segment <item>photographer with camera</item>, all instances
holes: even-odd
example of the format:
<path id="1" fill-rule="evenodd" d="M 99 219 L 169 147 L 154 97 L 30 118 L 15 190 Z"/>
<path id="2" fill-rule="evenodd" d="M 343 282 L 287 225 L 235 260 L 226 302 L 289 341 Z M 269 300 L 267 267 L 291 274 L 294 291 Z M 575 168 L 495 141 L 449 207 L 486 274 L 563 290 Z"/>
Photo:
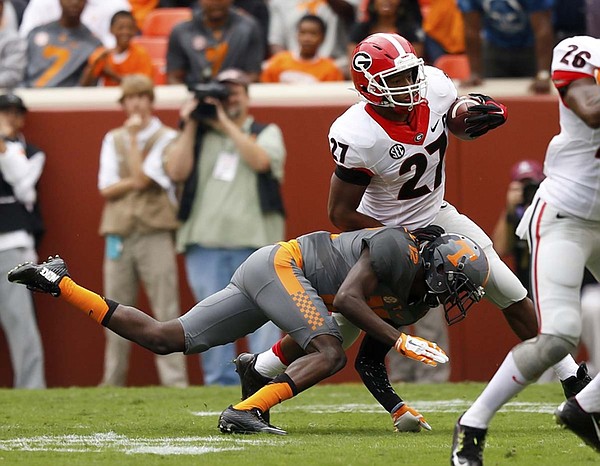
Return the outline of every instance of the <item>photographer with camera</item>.
<path id="1" fill-rule="evenodd" d="M 258 124 L 249 113 L 249 89 L 250 77 L 239 69 L 227 69 L 218 74 L 212 82 L 194 87 L 194 97 L 184 104 L 180 111 L 182 129 L 179 135 L 166 151 L 165 169 L 172 181 L 184 183 L 179 218 L 183 223 L 177 234 L 177 248 L 184 254 L 188 282 L 197 301 L 201 300 L 227 286 L 235 270 L 258 248 L 284 239 L 284 213 L 279 188 L 283 175 L 286 152 L 280 128 L 274 124 Z M 234 344 L 212 348 L 201 355 L 205 384 L 235 385 L 240 382 L 231 363 L 236 354 Z M 268 323 L 249 336 L 249 350 L 254 353 L 267 349 L 280 338 L 280 331 L 274 324 Z"/>
<path id="2" fill-rule="evenodd" d="M 526 209 L 531 202 L 540 184 L 544 177 L 542 165 L 534 160 L 521 160 L 511 167 L 511 181 L 506 192 L 506 208 L 501 214 L 497 222 L 492 236 L 494 247 L 500 256 L 512 256 L 514 260 L 515 272 L 517 276 L 526 289 L 530 292 L 529 261 L 529 249 L 526 241 L 518 238 L 515 233 L 516 227 L 519 223 Z"/>

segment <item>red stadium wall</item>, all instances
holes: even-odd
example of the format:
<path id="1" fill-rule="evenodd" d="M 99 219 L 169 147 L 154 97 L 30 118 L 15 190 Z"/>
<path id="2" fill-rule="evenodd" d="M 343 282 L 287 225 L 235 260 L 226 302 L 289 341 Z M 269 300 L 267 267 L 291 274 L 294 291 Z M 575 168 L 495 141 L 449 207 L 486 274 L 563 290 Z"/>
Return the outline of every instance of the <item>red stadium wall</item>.
<path id="1" fill-rule="evenodd" d="M 80 284 L 100 292 L 102 288 L 102 265 L 103 243 L 97 232 L 103 202 L 97 190 L 98 155 L 103 134 L 123 121 L 118 110 L 34 110 L 29 113 L 26 136 L 46 151 L 48 158 L 40 186 L 40 200 L 47 228 L 40 250 L 40 258 L 59 253 L 67 260 L 73 275 Z M 502 98 L 508 106 L 511 118 L 505 126 L 478 141 L 464 143 L 452 137 L 447 157 L 447 199 L 477 222 L 489 235 L 503 206 L 511 164 L 522 158 L 543 159 L 546 145 L 558 128 L 558 111 L 555 97 Z M 257 106 L 253 111 L 258 120 L 276 122 L 282 128 L 288 150 L 284 195 L 288 211 L 287 236 L 292 237 L 313 230 L 333 228 L 327 218 L 326 207 L 329 180 L 333 167 L 327 144 L 328 125 L 345 109 L 346 105 L 310 106 Z M 48 296 L 36 296 L 37 311 L 45 352 L 48 386 L 93 386 L 101 380 L 104 343 L 103 329 L 83 314 Z M 452 380 L 488 380 L 516 340 L 499 312 L 486 302 L 471 309 L 468 319 L 450 328 Z M 129 385 L 157 384 L 158 380 L 152 356 L 148 351 L 136 347 L 131 355 Z M 0 386 L 11 386 L 12 376 L 6 343 L 0 334 Z M 180 277 L 183 311 L 194 305 L 181 266 Z M 202 378 L 197 356 L 190 356 L 188 363 L 191 382 L 199 384 Z M 330 381 L 358 380 L 352 366 L 355 348 L 347 367 Z M 176 125 L 177 109 L 173 108 L 157 112 L 167 124 Z M 147 308 L 147 300 L 142 296 L 141 306 Z"/>

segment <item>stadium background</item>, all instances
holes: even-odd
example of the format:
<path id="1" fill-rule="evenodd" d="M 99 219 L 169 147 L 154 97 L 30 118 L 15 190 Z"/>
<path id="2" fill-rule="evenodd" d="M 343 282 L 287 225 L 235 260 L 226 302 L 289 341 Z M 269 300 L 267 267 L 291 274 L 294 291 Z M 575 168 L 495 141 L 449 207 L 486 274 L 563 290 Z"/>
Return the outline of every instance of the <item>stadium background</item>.
<path id="1" fill-rule="evenodd" d="M 87 89 L 17 90 L 30 108 L 25 133 L 29 140 L 43 148 L 47 155 L 46 166 L 40 182 L 40 201 L 47 229 L 39 250 L 41 259 L 58 252 L 66 259 L 73 275 L 79 283 L 98 292 L 102 291 L 102 270 L 103 240 L 97 233 L 103 201 L 97 190 L 98 159 L 102 137 L 108 130 L 122 124 L 123 116 L 117 103 L 118 90 L 105 88 Z M 490 234 L 503 207 L 510 168 L 514 162 L 523 158 L 542 160 L 549 140 L 558 130 L 557 96 L 534 96 L 527 93 L 527 80 L 491 80 L 479 91 L 496 97 L 508 106 L 509 118 L 506 125 L 477 141 L 464 142 L 452 137 L 446 157 L 446 198 Z M 283 193 L 287 209 L 286 236 L 291 238 L 310 231 L 324 229 L 336 231 L 326 216 L 328 187 L 333 165 L 327 142 L 327 132 L 332 121 L 357 99 L 348 89 L 350 82 L 317 86 L 256 85 L 251 88 L 252 112 L 258 120 L 275 122 L 282 128 L 288 152 Z M 35 298 L 40 329 L 44 345 L 47 382 L 49 386 L 94 386 L 101 380 L 104 339 L 103 329 L 90 319 L 58 300 L 39 295 Z M 451 381 L 488 380 L 516 340 L 501 314 L 488 302 L 473 307 L 466 320 L 450 328 L 452 373 Z M 176 127 L 179 107 L 187 93 L 182 86 L 162 86 L 157 89 L 157 114 L 166 123 Z M 158 380 L 151 353 L 134 346 L 129 375 L 129 385 L 157 384 Z M 12 378 L 5 338 L 0 334 L 0 387 L 11 387 Z M 183 312 L 195 304 L 185 281 L 185 274 L 180 257 L 180 283 Z M 332 382 L 359 380 L 351 365 L 358 345 L 354 345 L 347 368 L 327 381 Z M 191 383 L 201 383 L 202 378 L 197 356 L 187 358 Z M 141 307 L 148 309 L 147 300 L 142 296 Z"/>

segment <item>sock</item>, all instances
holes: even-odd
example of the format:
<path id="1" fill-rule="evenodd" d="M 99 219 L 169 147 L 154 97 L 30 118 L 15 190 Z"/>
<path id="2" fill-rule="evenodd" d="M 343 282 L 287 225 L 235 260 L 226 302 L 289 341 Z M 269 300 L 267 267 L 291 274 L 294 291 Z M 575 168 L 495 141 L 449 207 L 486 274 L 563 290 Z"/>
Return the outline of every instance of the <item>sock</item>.
<path id="1" fill-rule="evenodd" d="M 560 361 L 553 366 L 553 368 L 560 380 L 565 380 L 571 376 L 575 376 L 579 367 L 573 358 L 570 354 L 569 354 Z"/>
<path id="2" fill-rule="evenodd" d="M 297 392 L 294 382 L 285 374 L 281 374 L 277 379 L 263 387 L 253 395 L 245 400 L 233 406 L 234 409 L 247 411 L 253 408 L 258 408 L 263 412 L 267 411 L 275 405 L 293 397 Z"/>
<path id="3" fill-rule="evenodd" d="M 59 287 L 61 291 L 60 297 L 67 302 L 85 313 L 100 324 L 105 325 L 116 308 L 118 304 L 113 301 L 103 299 L 101 296 L 76 284 L 71 278 L 66 276 L 59 282 Z"/>
<path id="4" fill-rule="evenodd" d="M 276 354 L 271 347 L 271 349 L 267 350 L 262 353 L 258 354 L 255 363 L 255 370 L 264 377 L 273 378 L 284 372 L 287 367 Z M 275 347 L 279 342 L 274 345 Z"/>
<path id="5" fill-rule="evenodd" d="M 291 362 L 287 360 L 283 352 L 282 347 L 282 340 L 280 339 L 271 348 L 275 355 L 278 357 L 282 364 L 287 365 L 288 367 Z"/>
<path id="6" fill-rule="evenodd" d="M 578 402 L 581 408 L 585 411 L 589 413 L 600 413 L 600 377 L 594 377 L 590 383 L 580 392 L 575 396 L 576 401 Z"/>
<path id="7" fill-rule="evenodd" d="M 462 417 L 459 424 L 486 430 L 492 418 L 495 414 L 505 403 L 522 390 L 533 381 L 526 381 L 516 365 L 511 351 L 484 390 Z"/>

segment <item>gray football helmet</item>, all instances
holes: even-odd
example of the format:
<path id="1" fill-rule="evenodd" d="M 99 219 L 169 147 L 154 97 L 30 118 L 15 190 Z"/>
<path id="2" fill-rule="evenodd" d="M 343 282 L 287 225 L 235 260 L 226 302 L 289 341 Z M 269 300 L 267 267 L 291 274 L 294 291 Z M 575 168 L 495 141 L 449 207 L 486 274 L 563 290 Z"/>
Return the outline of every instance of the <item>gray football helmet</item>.
<path id="1" fill-rule="evenodd" d="M 425 280 L 428 288 L 426 300 L 432 307 L 443 304 L 446 320 L 449 326 L 465 318 L 468 309 L 476 302 L 480 301 L 484 294 L 484 287 L 487 282 L 489 274 L 489 264 L 484 252 L 475 242 L 465 236 L 456 234 L 443 234 L 426 246 L 422 253 L 425 270 Z"/>

